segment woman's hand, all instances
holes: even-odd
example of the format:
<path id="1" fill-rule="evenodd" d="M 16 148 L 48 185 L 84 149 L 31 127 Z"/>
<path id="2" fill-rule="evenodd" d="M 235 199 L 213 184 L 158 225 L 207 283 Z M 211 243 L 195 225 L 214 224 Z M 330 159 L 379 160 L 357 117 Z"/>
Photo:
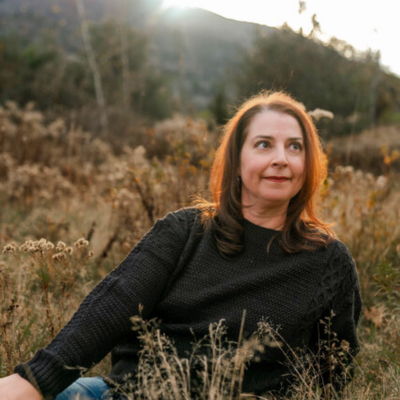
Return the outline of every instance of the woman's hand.
<path id="1" fill-rule="evenodd" d="M 29 382 L 17 374 L 14 374 L 0 379 L 0 400 L 42 400 L 42 396 L 34 386 Z"/>

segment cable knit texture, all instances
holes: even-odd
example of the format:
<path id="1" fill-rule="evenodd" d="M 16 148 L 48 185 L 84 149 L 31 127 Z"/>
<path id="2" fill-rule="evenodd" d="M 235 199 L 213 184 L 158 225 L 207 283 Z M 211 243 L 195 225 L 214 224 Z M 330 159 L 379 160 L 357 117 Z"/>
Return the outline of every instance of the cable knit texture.
<path id="1" fill-rule="evenodd" d="M 263 319 L 269 321 L 289 348 L 308 348 L 321 359 L 321 385 L 331 380 L 339 391 L 343 385 L 339 372 L 324 364 L 324 355 L 319 343 L 328 334 L 320 321 L 333 312 L 330 326 L 339 342 L 345 340 L 353 357 L 358 351 L 356 329 L 361 307 L 358 279 L 353 259 L 344 245 L 336 240 L 321 249 L 288 254 L 281 250 L 275 240 L 267 253 L 267 242 L 279 232 L 261 227 L 244 220 L 244 252 L 227 260 L 219 255 L 211 232 L 202 230 L 199 213 L 196 208 L 185 208 L 169 214 L 159 220 L 134 248 L 124 261 L 105 278 L 85 299 L 70 321 L 47 347 L 40 350 L 29 362 L 16 366 L 16 372 L 36 385 L 46 398 L 52 398 L 79 377 L 82 372 L 101 360 L 108 352 L 112 351 L 112 365 L 111 378 L 117 381 L 136 370 L 139 343 L 130 326 L 130 317 L 139 313 L 139 304 L 143 305 L 142 317 L 147 318 L 158 317 L 162 321 L 161 330 L 174 340 L 179 353 L 183 357 L 189 354 L 192 342 L 207 335 L 209 324 L 224 318 L 229 339 L 238 340 L 243 309 L 247 311 L 244 332 L 246 338 L 257 329 L 257 322 Z M 271 348 L 264 353 L 260 360 L 249 365 L 244 378 L 243 390 L 258 393 L 270 390 L 280 390 L 290 385 L 290 368 L 285 365 L 286 358 L 281 349 Z"/>

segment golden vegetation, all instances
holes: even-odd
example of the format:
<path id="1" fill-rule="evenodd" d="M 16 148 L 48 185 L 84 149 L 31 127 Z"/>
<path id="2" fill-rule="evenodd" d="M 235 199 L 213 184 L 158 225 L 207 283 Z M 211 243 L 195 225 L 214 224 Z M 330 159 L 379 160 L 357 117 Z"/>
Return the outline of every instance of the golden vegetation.
<path id="1" fill-rule="evenodd" d="M 144 147 L 123 147 L 118 155 L 113 152 L 110 145 L 77 129 L 67 129 L 62 120 L 46 124 L 44 116 L 29 106 L 23 110 L 9 102 L 0 112 L 0 328 L 0 376 L 10 373 L 18 362 L 30 358 L 39 347 L 44 346 L 65 323 L 94 284 L 116 265 L 157 218 L 169 211 L 190 204 L 193 195 L 206 193 L 208 173 L 217 133 L 209 132 L 204 122 L 178 117 L 156 125 L 143 136 Z M 364 303 L 364 311 L 359 330 L 362 349 L 356 360 L 356 377 L 346 390 L 345 399 L 400 399 L 400 216 L 400 193 L 399 174 L 387 157 L 395 155 L 389 142 L 377 161 L 385 167 L 380 175 L 346 166 L 331 166 L 331 173 L 324 187 L 322 215 L 332 223 L 339 237 L 349 246 L 358 265 Z M 137 382 L 120 389 L 138 398 L 157 399 L 162 392 L 165 399 L 191 399 L 194 389 L 190 387 L 191 360 L 179 360 L 169 339 L 162 335 L 154 323 L 145 324 L 138 317 L 132 321 L 134 329 L 140 330 L 143 349 Z M 256 340 L 223 347 L 224 326 L 216 324 L 210 326 L 210 345 L 214 355 L 213 359 L 192 358 L 204 368 L 197 378 L 200 383 L 196 398 L 221 399 L 254 398 L 241 392 L 241 379 L 246 359 L 266 343 Z M 322 394 L 313 390 L 313 362 L 298 375 L 298 387 L 293 399 L 320 399 Z M 269 345 L 277 343 L 266 326 L 260 326 Z M 108 365 L 103 361 L 91 374 L 106 374 Z M 337 146 L 335 142 L 329 149 L 333 160 Z M 362 157 L 367 161 L 371 153 L 365 147 Z M 343 344 L 337 346 L 337 355 L 346 350 Z M 333 392 L 327 398 L 335 399 Z"/>

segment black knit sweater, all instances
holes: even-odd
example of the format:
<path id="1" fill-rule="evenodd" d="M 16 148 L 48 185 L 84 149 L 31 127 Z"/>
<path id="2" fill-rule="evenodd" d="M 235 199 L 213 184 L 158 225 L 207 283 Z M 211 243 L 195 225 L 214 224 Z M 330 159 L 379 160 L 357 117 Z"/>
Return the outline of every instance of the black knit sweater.
<path id="1" fill-rule="evenodd" d="M 85 299 L 70 321 L 47 347 L 37 352 L 33 359 L 16 367 L 15 371 L 35 384 L 46 398 L 52 398 L 79 377 L 81 371 L 100 361 L 108 352 L 112 351 L 112 367 L 111 378 L 118 381 L 135 369 L 139 344 L 131 329 L 130 317 L 138 313 L 139 304 L 143 305 L 142 317 L 149 318 L 157 316 L 162 322 L 161 328 L 175 343 L 181 356 L 185 356 L 191 348 L 191 343 L 207 334 L 210 323 L 224 319 L 229 340 L 238 340 L 243 310 L 246 310 L 244 333 L 246 337 L 256 330 L 258 321 L 265 319 L 275 327 L 286 345 L 293 349 L 300 348 L 310 349 L 315 355 L 320 350 L 318 338 L 327 334 L 320 320 L 334 312 L 330 327 L 339 342 L 348 344 L 350 354 L 354 355 L 359 351 L 356 331 L 361 305 L 357 275 L 354 263 L 347 249 L 340 241 L 334 240 L 327 246 L 314 251 L 304 251 L 289 255 L 281 250 L 275 240 L 267 253 L 267 242 L 280 232 L 260 227 L 244 219 L 244 251 L 229 259 L 219 256 L 211 230 L 203 231 L 199 219 L 199 211 L 194 208 L 185 208 L 169 214 L 154 225 L 120 265 L 107 276 Z M 286 389 L 290 383 L 290 368 L 283 362 L 288 360 L 278 348 L 265 352 L 260 361 L 251 363 L 245 373 L 243 390 L 258 394 L 270 390 Z M 322 365 L 321 381 L 324 385 L 330 378 L 339 390 L 343 384 L 338 377 L 340 372 L 332 372 L 328 365 Z"/>

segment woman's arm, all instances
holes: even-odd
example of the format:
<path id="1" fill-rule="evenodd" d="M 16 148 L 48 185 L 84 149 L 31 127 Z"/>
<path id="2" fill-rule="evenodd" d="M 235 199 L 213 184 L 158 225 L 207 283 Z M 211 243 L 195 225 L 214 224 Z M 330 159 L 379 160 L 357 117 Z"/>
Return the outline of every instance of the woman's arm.
<path id="1" fill-rule="evenodd" d="M 130 253 L 126 259 L 101 282 L 93 290 L 85 299 L 70 321 L 47 347 L 38 351 L 32 360 L 25 364 L 18 365 L 14 371 L 28 380 L 41 391 L 42 395 L 53 395 L 57 394 L 79 377 L 81 373 L 98 362 L 131 330 L 130 317 L 139 313 L 139 308 L 143 306 L 142 316 L 145 318 L 151 313 L 176 265 L 184 247 L 194 216 L 193 210 L 187 209 L 168 214 L 165 218 L 159 220 Z"/>
<path id="2" fill-rule="evenodd" d="M 329 385 L 339 394 L 343 391 L 344 386 L 351 381 L 354 371 L 353 358 L 359 351 L 359 342 L 357 336 L 357 327 L 362 307 L 358 277 L 354 261 L 346 247 L 339 242 L 336 253 L 329 266 L 330 272 L 333 276 L 331 289 L 334 295 L 328 307 L 321 318 L 317 323 L 312 338 L 316 354 L 320 380 L 319 384 L 323 387 Z"/>

